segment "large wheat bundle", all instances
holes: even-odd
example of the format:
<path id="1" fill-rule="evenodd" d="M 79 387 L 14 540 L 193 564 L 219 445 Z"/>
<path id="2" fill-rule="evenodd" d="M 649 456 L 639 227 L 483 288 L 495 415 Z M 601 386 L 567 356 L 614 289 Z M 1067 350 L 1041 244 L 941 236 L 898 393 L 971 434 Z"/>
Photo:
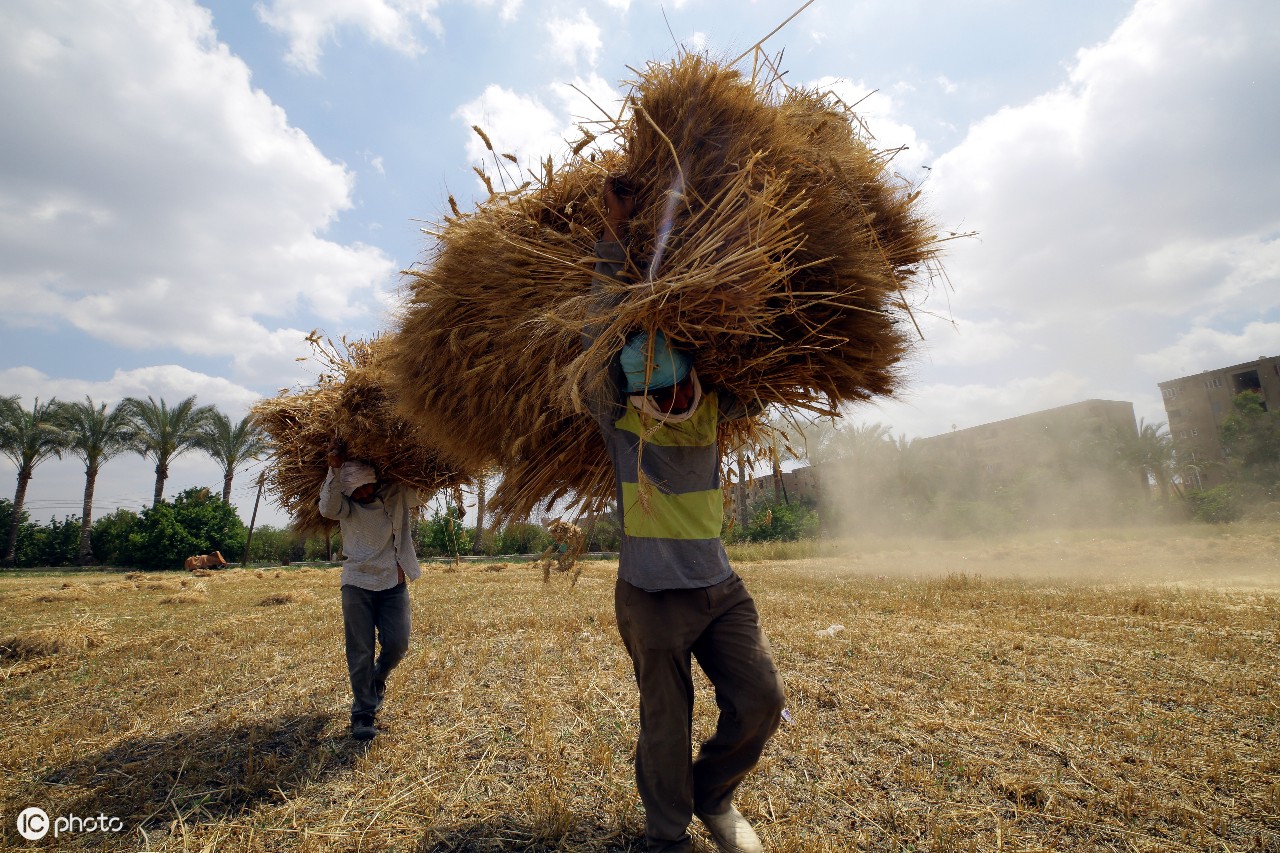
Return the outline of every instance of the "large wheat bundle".
<path id="1" fill-rule="evenodd" d="M 388 392 L 389 380 L 385 367 L 386 337 L 336 344 L 313 333 L 310 339 L 322 370 L 313 386 L 292 391 L 258 402 L 251 411 L 256 421 L 270 436 L 272 448 L 267 484 L 270 493 L 290 515 L 296 528 L 305 533 L 326 530 L 334 523 L 319 516 L 318 499 L 328 468 L 326 451 L 334 435 L 345 441 L 349 458 L 370 462 L 385 480 L 405 483 L 419 490 L 425 497 L 441 489 L 457 486 L 469 480 L 464 470 L 417 437 L 411 424 L 396 415 Z"/>
<path id="2" fill-rule="evenodd" d="M 727 388 L 745 399 L 835 416 L 844 403 L 893 393 L 900 381 L 898 367 L 912 339 L 908 295 L 924 281 L 938 251 L 935 231 L 918 211 L 917 194 L 887 168 L 889 155 L 873 150 L 853 113 L 831 95 L 755 79 L 700 55 L 685 55 L 670 63 L 648 65 L 635 83 L 627 116 L 610 129 L 621 139 L 620 149 L 543 166 L 536 185 L 494 195 L 470 215 L 456 213 L 435 229 L 436 247 L 427 265 L 409 273 L 410 302 L 388 349 L 400 412 L 428 440 L 469 464 L 500 464 L 506 480 L 492 502 L 499 513 L 524 514 L 540 501 L 568 493 L 605 499 L 609 492 L 609 464 L 580 401 L 631 332 L 658 329 L 692 352 L 704 384 Z M 607 175 L 619 178 L 636 196 L 626 281 L 606 287 L 602 299 L 590 295 L 595 243 L 603 223 L 601 187 Z M 583 351 L 579 334 L 587 322 L 601 329 L 594 345 Z"/>

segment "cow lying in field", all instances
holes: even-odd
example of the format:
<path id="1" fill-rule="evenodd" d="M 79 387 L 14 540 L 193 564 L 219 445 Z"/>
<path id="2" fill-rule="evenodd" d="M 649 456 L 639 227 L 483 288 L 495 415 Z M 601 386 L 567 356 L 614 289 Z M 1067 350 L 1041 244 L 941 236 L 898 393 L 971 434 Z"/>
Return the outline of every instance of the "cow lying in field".
<path id="1" fill-rule="evenodd" d="M 218 550 L 211 554 L 207 555 L 191 556 L 184 561 L 184 569 L 191 570 L 209 568 L 220 568 L 229 565 Z"/>

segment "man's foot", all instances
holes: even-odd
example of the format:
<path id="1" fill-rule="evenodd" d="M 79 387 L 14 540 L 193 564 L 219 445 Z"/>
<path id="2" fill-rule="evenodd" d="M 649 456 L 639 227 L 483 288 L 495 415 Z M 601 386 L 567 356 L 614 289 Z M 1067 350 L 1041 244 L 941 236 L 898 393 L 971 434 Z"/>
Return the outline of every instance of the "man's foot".
<path id="1" fill-rule="evenodd" d="M 715 841 L 719 850 L 723 853 L 763 853 L 763 846 L 758 836 L 746 819 L 731 805 L 728 810 L 718 815 L 697 814 Z"/>
<path id="2" fill-rule="evenodd" d="M 374 718 L 372 714 L 354 714 L 351 720 L 351 735 L 355 740 L 362 741 L 367 741 L 372 739 L 376 736 L 377 731 L 374 725 Z"/>

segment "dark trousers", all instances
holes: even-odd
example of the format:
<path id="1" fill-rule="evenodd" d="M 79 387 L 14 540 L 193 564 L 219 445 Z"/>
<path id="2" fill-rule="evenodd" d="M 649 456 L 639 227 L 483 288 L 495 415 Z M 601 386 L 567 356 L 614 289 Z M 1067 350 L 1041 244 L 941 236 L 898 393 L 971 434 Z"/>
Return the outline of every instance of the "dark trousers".
<path id="1" fill-rule="evenodd" d="M 372 591 L 349 585 L 341 586 L 346 646 L 346 654 L 353 697 L 351 714 L 373 714 L 379 704 L 375 682 L 385 682 L 388 673 L 401 661 L 408 649 L 411 623 L 409 598 L 406 583 L 401 583 L 387 590 Z M 381 642 L 381 652 L 375 658 L 376 640 Z"/>
<path id="2" fill-rule="evenodd" d="M 784 702 L 783 689 L 753 601 L 738 575 L 719 584 L 701 589 L 646 592 L 619 579 L 615 593 L 615 608 L 620 634 L 633 662 L 640 696 L 640 732 L 636 755 L 637 787 L 646 812 L 646 836 L 650 851 L 688 851 L 692 845 L 687 830 L 694 811 L 715 815 L 729 808 L 735 788 L 757 763 L 767 741 L 778 727 Z M 696 761 L 691 761 L 691 736 L 694 695 L 690 657 L 695 658 L 713 685 L 720 714 L 714 735 L 701 745 Z"/>

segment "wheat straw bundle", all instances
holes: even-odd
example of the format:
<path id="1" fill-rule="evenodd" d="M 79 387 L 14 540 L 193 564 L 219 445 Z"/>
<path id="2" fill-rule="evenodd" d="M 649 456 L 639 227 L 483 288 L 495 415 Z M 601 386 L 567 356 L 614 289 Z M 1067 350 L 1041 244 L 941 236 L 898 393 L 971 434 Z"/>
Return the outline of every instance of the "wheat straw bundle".
<path id="1" fill-rule="evenodd" d="M 319 516 L 318 497 L 328 470 L 327 449 L 334 435 L 345 441 L 349 458 L 370 462 L 384 480 L 404 483 L 419 490 L 424 498 L 440 489 L 459 485 L 468 480 L 463 470 L 415 435 L 413 427 L 395 414 L 387 389 L 389 384 L 383 357 L 387 338 L 336 344 L 314 332 L 310 338 L 316 362 L 323 368 L 314 385 L 259 402 L 251 411 L 257 423 L 269 434 L 273 447 L 267 483 L 270 493 L 291 516 L 296 529 L 308 533 L 329 529 L 334 523 Z"/>
<path id="2" fill-rule="evenodd" d="M 433 231 L 437 246 L 428 264 L 409 273 L 410 302 L 388 352 L 401 414 L 415 424 L 421 436 L 470 465 L 501 464 L 506 480 L 492 501 L 499 514 L 519 515 L 560 494 L 607 500 L 610 481 L 608 461 L 580 402 L 630 333 L 658 328 L 692 352 L 703 383 L 728 389 L 745 399 L 834 416 L 844 402 L 891 394 L 900 382 L 897 368 L 911 341 L 908 296 L 937 258 L 935 231 L 916 210 L 916 194 L 888 170 L 889 155 L 871 149 L 854 114 L 830 94 L 786 88 L 773 73 L 766 82 L 694 54 L 669 63 L 648 65 L 635 83 L 628 116 L 608 129 L 621 138 L 621 149 L 544 166 L 534 185 L 494 194 L 471 215 L 456 214 Z M 590 296 L 594 249 L 603 221 L 601 186 L 608 175 L 619 176 L 636 197 L 626 281 L 606 287 L 604 304 Z M 579 332 L 588 321 L 603 331 L 585 352 Z"/>

